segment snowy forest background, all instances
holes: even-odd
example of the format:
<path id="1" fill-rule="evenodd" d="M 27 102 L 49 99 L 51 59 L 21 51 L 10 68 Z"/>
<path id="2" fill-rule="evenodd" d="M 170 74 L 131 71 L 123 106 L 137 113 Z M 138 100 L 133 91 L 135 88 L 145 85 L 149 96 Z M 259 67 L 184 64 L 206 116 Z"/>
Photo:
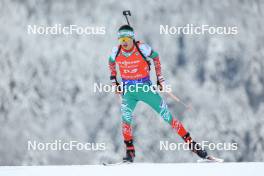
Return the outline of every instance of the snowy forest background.
<path id="1" fill-rule="evenodd" d="M 171 84 L 175 94 L 194 107 L 195 111 L 185 112 L 183 116 L 179 115 L 184 108 L 166 96 L 164 96 L 171 110 L 185 125 L 197 141 L 207 140 L 211 142 L 238 142 L 238 151 L 210 151 L 210 153 L 223 158 L 227 161 L 241 162 L 250 161 L 264 161 L 264 51 L 264 2 L 260 0 L 220 0 L 199 0 L 195 1 L 187 0 L 123 1 L 75 0 L 71 1 L 63 0 L 0 0 L 0 143 L 0 165 L 35 165 L 58 164 L 94 164 L 109 160 L 119 160 L 124 154 L 124 147 L 121 134 L 119 102 L 116 96 L 110 93 L 93 93 L 93 83 L 109 84 L 108 57 L 113 46 L 117 45 L 116 32 L 119 26 L 125 23 L 122 11 L 129 8 L 132 13 L 131 22 L 136 31 L 137 39 L 142 40 L 151 45 L 160 55 L 163 73 L 168 84 Z M 139 103 L 134 113 L 134 131 L 137 154 L 136 162 L 196 162 L 197 157 L 188 151 L 159 151 L 159 141 L 183 142 L 159 116 L 145 104 Z M 69 141 L 74 140 L 81 142 L 106 142 L 107 151 L 27 151 L 27 140 L 36 140 L 42 142 L 51 142 L 55 140 Z M 30 24 L 51 26 L 55 24 L 69 25 L 106 26 L 106 35 L 27 35 L 27 27 Z M 183 26 L 189 23 L 199 25 L 206 24 L 220 26 L 238 26 L 238 35 L 159 35 L 159 25 Z"/>

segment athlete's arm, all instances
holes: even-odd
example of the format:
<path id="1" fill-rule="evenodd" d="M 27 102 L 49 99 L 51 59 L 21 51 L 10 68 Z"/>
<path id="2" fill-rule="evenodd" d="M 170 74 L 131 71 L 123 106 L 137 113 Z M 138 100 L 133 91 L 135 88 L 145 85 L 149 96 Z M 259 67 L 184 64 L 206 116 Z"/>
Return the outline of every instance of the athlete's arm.
<path id="1" fill-rule="evenodd" d="M 117 47 L 114 47 L 110 56 L 109 55 L 108 64 L 110 72 L 110 79 L 112 83 L 112 85 L 117 85 L 118 83 L 116 77 L 117 76 L 116 65 L 115 59 L 118 49 Z"/>
<path id="2" fill-rule="evenodd" d="M 159 83 L 163 83 L 165 81 L 162 75 L 161 70 L 161 65 L 158 53 L 155 51 L 148 45 L 144 43 L 141 43 L 139 46 L 140 49 L 143 55 L 147 58 L 149 58 L 153 60 L 154 65 L 157 78 L 157 79 Z"/>
<path id="3" fill-rule="evenodd" d="M 117 83 L 116 74 L 117 73 L 116 70 L 116 63 L 115 62 L 111 62 L 109 57 L 109 64 L 108 64 L 110 71 L 110 79 L 112 83 L 112 84 L 116 84 Z"/>
<path id="4" fill-rule="evenodd" d="M 115 58 L 118 51 L 118 48 L 116 47 L 114 47 L 110 56 L 109 55 L 108 64 L 110 72 L 110 79 L 112 83 L 112 86 L 115 86 L 116 93 L 121 93 L 120 87 L 119 87 L 120 85 L 117 80 L 116 75 L 117 77 L 116 65 Z"/>

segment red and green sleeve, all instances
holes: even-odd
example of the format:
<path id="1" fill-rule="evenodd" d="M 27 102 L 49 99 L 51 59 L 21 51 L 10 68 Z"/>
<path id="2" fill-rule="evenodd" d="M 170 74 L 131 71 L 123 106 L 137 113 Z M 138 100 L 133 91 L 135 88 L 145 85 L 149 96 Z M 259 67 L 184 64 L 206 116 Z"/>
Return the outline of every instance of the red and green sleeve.
<path id="1" fill-rule="evenodd" d="M 139 46 L 139 47 L 142 53 L 147 58 L 149 58 L 153 60 L 154 65 L 157 78 L 161 83 L 162 81 L 163 83 L 164 79 L 162 76 L 161 69 L 161 65 L 158 53 L 151 48 L 148 44 L 142 43 Z"/>
<path id="2" fill-rule="evenodd" d="M 117 82 L 116 75 L 117 77 L 116 64 L 115 59 L 118 49 L 117 47 L 114 47 L 110 56 L 109 55 L 108 64 L 110 72 L 110 79 L 112 83 L 112 84 L 116 84 Z"/>

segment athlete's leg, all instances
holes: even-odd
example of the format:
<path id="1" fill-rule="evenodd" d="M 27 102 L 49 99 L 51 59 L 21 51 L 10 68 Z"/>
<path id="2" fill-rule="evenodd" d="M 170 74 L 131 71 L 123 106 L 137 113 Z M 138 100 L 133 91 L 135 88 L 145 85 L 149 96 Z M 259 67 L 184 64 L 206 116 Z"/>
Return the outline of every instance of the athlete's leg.
<path id="1" fill-rule="evenodd" d="M 140 95 L 140 100 L 143 101 L 149 105 L 158 113 L 159 113 L 162 118 L 171 125 L 173 129 L 175 129 L 178 134 L 182 137 L 185 142 L 189 144 L 189 148 L 199 156 L 202 158 L 206 158 L 207 156 L 207 152 L 201 148 L 201 146 L 194 141 L 192 139 L 190 135 L 186 130 L 181 122 L 172 116 L 170 112 L 166 103 L 165 102 L 157 92 L 152 91 L 148 91 L 146 92 L 142 91 Z"/>
<path id="2" fill-rule="evenodd" d="M 176 131 L 183 139 L 187 132 L 181 122 L 172 116 L 171 112 L 170 112 L 166 103 L 158 93 L 150 90 L 150 91 L 143 92 L 145 91 L 140 91 L 140 95 L 139 100 L 140 100 L 146 103 L 154 109 L 166 122 L 170 124 L 172 128 L 176 130 Z"/>
<path id="3" fill-rule="evenodd" d="M 130 93 L 126 93 L 122 98 L 121 110 L 122 114 L 122 133 L 125 141 L 128 141 L 133 139 L 132 130 L 132 116 L 133 110 L 134 110 L 137 103 L 137 100 Z"/>
<path id="4" fill-rule="evenodd" d="M 137 101 L 134 96 L 130 93 L 129 92 L 124 94 L 122 98 L 121 110 L 122 114 L 122 132 L 124 140 L 124 142 L 126 146 L 126 156 L 122 159 L 125 161 L 133 162 L 135 155 L 135 149 L 133 143 L 132 124 L 132 114 L 135 107 L 137 103 Z"/>

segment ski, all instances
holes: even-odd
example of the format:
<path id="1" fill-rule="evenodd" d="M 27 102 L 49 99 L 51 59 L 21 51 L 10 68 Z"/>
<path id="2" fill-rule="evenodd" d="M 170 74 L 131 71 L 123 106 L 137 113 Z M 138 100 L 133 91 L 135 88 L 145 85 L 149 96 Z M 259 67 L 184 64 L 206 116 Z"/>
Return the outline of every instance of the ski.
<path id="1" fill-rule="evenodd" d="M 224 161 L 224 159 L 218 158 L 211 156 L 209 156 L 204 159 L 200 159 L 196 161 L 199 163 L 206 163 L 210 162 L 217 163 L 223 163 Z"/>
<path id="2" fill-rule="evenodd" d="M 112 166 L 126 164 L 132 164 L 132 162 L 126 161 L 120 161 L 122 162 L 111 163 L 103 162 L 102 164 L 105 166 Z"/>

